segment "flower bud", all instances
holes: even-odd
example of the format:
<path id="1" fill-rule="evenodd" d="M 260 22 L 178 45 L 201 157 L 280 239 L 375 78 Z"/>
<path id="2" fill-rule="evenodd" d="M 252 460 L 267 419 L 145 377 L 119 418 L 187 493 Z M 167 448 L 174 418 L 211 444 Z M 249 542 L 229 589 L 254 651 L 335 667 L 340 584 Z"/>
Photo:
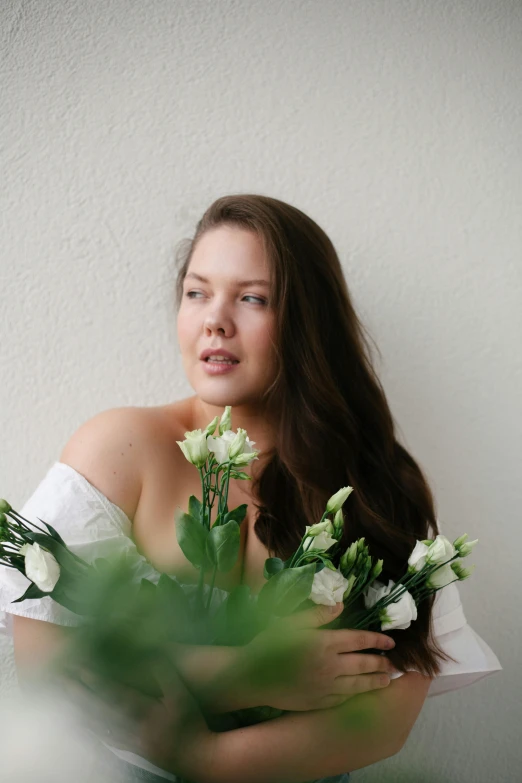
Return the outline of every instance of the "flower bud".
<path id="1" fill-rule="evenodd" d="M 346 587 L 345 591 L 343 594 L 343 601 L 347 601 L 346 600 L 349 596 L 354 585 L 356 579 L 356 575 L 352 573 L 348 578 L 348 583 Z"/>
<path id="2" fill-rule="evenodd" d="M 333 534 L 339 541 L 341 538 L 343 533 L 344 527 L 344 518 L 342 508 L 337 511 L 335 515 L 333 524 L 334 530 Z"/>
<path id="3" fill-rule="evenodd" d="M 340 558 L 340 566 L 343 573 L 347 573 L 354 565 L 357 557 L 357 542 L 353 542 L 350 546 Z"/>
<path id="4" fill-rule="evenodd" d="M 12 511 L 12 508 L 10 504 L 4 499 L 0 498 L 0 512 L 5 513 Z"/>
<path id="5" fill-rule="evenodd" d="M 231 406 L 226 406 L 223 414 L 220 420 L 219 429 L 219 435 L 221 436 L 226 431 L 231 429 Z"/>
<path id="6" fill-rule="evenodd" d="M 253 451 L 249 453 L 242 453 L 233 458 L 233 462 L 234 466 L 244 466 L 249 464 L 253 461 L 258 459 L 259 451 Z"/>
<path id="7" fill-rule="evenodd" d="M 472 551 L 473 547 L 475 546 L 478 541 L 478 539 L 474 540 L 466 543 L 462 545 L 458 551 L 459 551 L 460 558 L 468 556 Z"/>
<path id="8" fill-rule="evenodd" d="M 454 547 L 458 550 L 467 540 L 468 539 L 468 535 L 469 534 L 465 533 L 454 541 L 453 543 Z"/>
<path id="9" fill-rule="evenodd" d="M 351 493 L 354 487 L 348 486 L 342 488 L 337 492 L 331 496 L 327 503 L 326 510 L 327 513 L 335 514 L 343 505 L 347 498 Z"/>
<path id="10" fill-rule="evenodd" d="M 370 579 L 372 580 L 376 578 L 381 574 L 383 567 L 383 559 L 379 559 L 373 567 L 373 568 L 370 574 Z"/>
<path id="11" fill-rule="evenodd" d="M 461 581 L 469 577 L 475 569 L 474 565 L 468 568 L 464 568 L 460 564 L 458 560 L 451 563 L 451 568 L 458 578 Z"/>
<path id="12" fill-rule="evenodd" d="M 429 550 L 429 548 L 424 541 L 417 541 L 415 546 L 408 560 L 408 573 L 412 573 L 420 571 L 426 566 L 426 556 Z"/>
<path id="13" fill-rule="evenodd" d="M 216 416 L 207 426 L 204 431 L 204 432 L 206 436 L 213 435 L 214 433 L 219 420 L 219 416 Z"/>
<path id="14" fill-rule="evenodd" d="M 363 537 L 358 540 L 357 545 L 357 551 L 360 553 L 364 551 L 366 547 L 365 542 L 365 537 Z"/>

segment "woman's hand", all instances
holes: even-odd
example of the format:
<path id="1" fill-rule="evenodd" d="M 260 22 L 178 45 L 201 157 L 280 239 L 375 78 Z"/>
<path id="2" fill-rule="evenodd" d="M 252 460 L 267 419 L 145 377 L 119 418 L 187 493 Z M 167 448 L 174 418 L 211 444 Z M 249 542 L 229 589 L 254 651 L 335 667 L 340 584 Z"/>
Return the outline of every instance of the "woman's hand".
<path id="1" fill-rule="evenodd" d="M 388 674 L 396 670 L 386 656 L 357 652 L 368 649 L 389 650 L 395 646 L 393 639 L 385 634 L 363 630 L 341 629 L 320 629 L 321 625 L 331 622 L 343 609 L 342 602 L 333 607 L 319 606 L 304 610 L 288 617 L 279 618 L 244 647 L 244 664 L 250 676 L 251 686 L 256 693 L 258 705 L 265 705 L 289 711 L 304 711 L 334 707 L 341 704 L 354 695 L 387 686 L 390 681 Z"/>

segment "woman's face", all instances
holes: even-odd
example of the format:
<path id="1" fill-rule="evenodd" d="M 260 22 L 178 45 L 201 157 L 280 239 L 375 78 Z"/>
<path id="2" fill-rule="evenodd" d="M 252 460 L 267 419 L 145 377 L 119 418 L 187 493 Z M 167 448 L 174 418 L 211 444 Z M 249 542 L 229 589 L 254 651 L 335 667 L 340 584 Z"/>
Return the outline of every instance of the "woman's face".
<path id="1" fill-rule="evenodd" d="M 185 372 L 192 387 L 203 401 L 215 406 L 256 404 L 275 377 L 276 365 L 273 343 L 274 337 L 275 315 L 268 301 L 270 282 L 270 269 L 265 257 L 261 239 L 253 232 L 229 225 L 224 225 L 204 233 L 198 242 L 192 256 L 183 285 L 183 294 L 177 318 L 178 339 Z M 226 350 L 239 361 L 225 364 L 200 356 L 206 350 L 220 357 Z"/>

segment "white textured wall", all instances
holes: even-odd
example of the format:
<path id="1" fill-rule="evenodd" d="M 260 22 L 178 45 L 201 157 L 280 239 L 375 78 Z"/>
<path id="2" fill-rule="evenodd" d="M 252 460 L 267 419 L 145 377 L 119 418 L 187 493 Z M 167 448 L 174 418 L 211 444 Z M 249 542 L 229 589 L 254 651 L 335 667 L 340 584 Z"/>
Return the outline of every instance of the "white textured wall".
<path id="1" fill-rule="evenodd" d="M 522 336 L 521 2 L 500 0 L 486 2 L 262 1 L 16 0 L 1 3 L 1 67 L 2 259 L 0 494 L 20 508 L 75 429 L 93 414 L 113 406 L 161 404 L 191 394 L 177 358 L 172 297 L 172 251 L 215 197 L 232 192 L 259 192 L 287 200 L 312 215 L 329 233 L 340 254 L 355 301 L 382 351 L 381 376 L 405 441 L 433 481 L 441 521 L 448 536 L 466 531 L 480 539 L 474 577 L 460 587 L 468 621 L 496 651 L 505 670 L 467 689 L 428 701 L 402 754 L 354 775 L 362 781 L 413 780 L 473 783 L 517 780 L 522 697 L 520 611 L 512 596 L 522 592 L 520 563 Z M 6 693 L 15 683 L 11 647 L 2 640 L 1 689 Z"/>

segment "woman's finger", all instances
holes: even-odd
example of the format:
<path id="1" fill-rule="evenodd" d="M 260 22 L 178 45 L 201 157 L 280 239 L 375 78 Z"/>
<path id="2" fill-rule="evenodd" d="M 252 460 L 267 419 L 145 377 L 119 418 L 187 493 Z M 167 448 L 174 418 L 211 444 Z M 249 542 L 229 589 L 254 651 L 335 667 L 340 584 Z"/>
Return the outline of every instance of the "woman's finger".
<path id="1" fill-rule="evenodd" d="M 340 695 L 351 696 L 365 692 L 386 687 L 390 684 L 391 680 L 388 674 L 384 673 L 375 673 L 371 674 L 363 674 L 355 676 L 340 676 L 334 679 L 334 695 Z"/>
<path id="2" fill-rule="evenodd" d="M 391 673 L 397 671 L 393 664 L 386 656 L 357 653 L 344 653 L 337 656 L 338 662 L 338 676 L 353 676 L 361 674 L 378 673 Z"/>
<path id="3" fill-rule="evenodd" d="M 388 635 L 366 630 L 342 629 L 322 631 L 329 634 L 329 645 L 331 649 L 339 653 L 369 649 L 388 650 L 395 648 L 395 641 Z"/>

